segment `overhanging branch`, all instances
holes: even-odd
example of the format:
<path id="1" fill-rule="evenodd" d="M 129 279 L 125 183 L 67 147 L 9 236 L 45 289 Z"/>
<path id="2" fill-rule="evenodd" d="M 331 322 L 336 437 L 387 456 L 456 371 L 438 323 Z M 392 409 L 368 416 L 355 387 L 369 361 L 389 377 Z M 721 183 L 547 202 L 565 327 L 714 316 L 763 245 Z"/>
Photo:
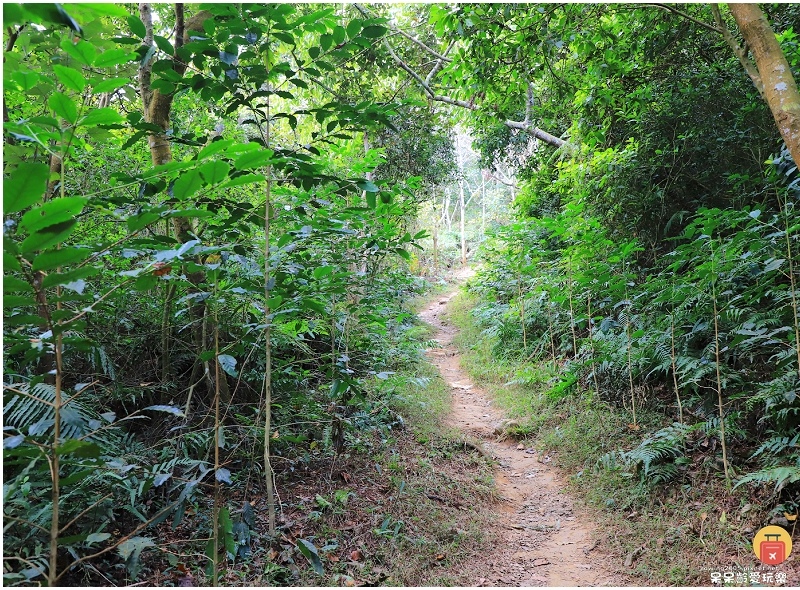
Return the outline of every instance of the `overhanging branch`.
<path id="1" fill-rule="evenodd" d="M 444 56 L 428 48 L 439 60 L 425 80 L 400 57 L 391 45 L 388 39 L 384 38 L 383 45 L 396 64 L 417 82 L 422 89 L 428 96 L 430 100 L 463 108 L 473 111 L 480 111 L 480 106 L 471 101 L 464 101 L 437 94 L 431 86 L 432 77 L 440 68 L 444 60 L 451 61 L 446 55 L 453 47 L 452 42 Z M 502 121 L 507 127 L 529 133 L 538 139 L 557 148 L 564 145 L 565 141 L 531 124 L 530 119 L 530 113 L 533 97 L 532 88 L 529 84 L 527 91 L 526 104 L 526 119 L 520 122 L 508 120 Z M 364 16 L 369 16 L 368 11 L 358 3 L 354 3 L 354 7 Z M 396 29 L 392 29 L 399 33 L 404 34 Z"/>

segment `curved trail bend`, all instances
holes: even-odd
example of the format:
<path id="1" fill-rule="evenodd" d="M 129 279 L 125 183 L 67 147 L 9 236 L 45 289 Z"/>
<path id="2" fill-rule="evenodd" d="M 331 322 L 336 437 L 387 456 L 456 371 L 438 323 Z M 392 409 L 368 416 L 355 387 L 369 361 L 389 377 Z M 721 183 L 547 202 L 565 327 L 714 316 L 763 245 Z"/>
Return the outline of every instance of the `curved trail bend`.
<path id="1" fill-rule="evenodd" d="M 465 573 L 475 586 L 622 586 L 630 583 L 626 576 L 611 568 L 612 562 L 599 545 L 597 532 L 587 511 L 565 492 L 563 483 L 554 468 L 548 465 L 550 458 L 521 447 L 515 442 L 498 440 L 493 430 L 503 417 L 502 412 L 495 408 L 484 391 L 472 383 L 460 366 L 460 356 L 452 342 L 458 330 L 441 319 L 447 303 L 458 293 L 454 291 L 432 303 L 418 315 L 437 330 L 434 339 L 441 347 L 427 351 L 428 359 L 436 366 L 452 390 L 453 408 L 447 424 L 480 441 L 483 448 L 497 461 L 494 474 L 498 494 L 501 498 L 490 537 L 497 540 L 478 562 L 469 564 Z"/>

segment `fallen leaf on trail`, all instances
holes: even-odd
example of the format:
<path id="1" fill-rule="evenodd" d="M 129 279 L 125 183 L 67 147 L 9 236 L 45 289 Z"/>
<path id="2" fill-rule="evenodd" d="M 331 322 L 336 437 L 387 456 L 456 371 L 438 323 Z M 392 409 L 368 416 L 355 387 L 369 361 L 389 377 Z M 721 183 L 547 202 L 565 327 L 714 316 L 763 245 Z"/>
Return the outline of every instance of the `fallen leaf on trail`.
<path id="1" fill-rule="evenodd" d="M 727 512 L 723 511 L 720 517 L 720 523 L 724 524 L 727 522 L 727 518 L 726 513 Z"/>
<path id="2" fill-rule="evenodd" d="M 436 560 L 439 561 L 446 559 L 444 554 L 437 554 L 436 556 Z"/>
<path id="3" fill-rule="evenodd" d="M 704 521 L 708 518 L 708 514 L 705 512 L 704 512 L 700 514 L 700 518 L 703 522 Z"/>
<path id="4" fill-rule="evenodd" d="M 637 431 L 640 430 L 640 425 L 636 424 L 628 424 L 628 426 L 629 430 L 633 431 Z"/>
<path id="5" fill-rule="evenodd" d="M 538 558 L 534 560 L 533 565 L 533 566 L 538 567 L 548 565 L 551 563 L 545 558 Z"/>
<path id="6" fill-rule="evenodd" d="M 516 449 L 519 450 L 525 450 L 525 446 L 521 443 L 517 445 Z"/>
<path id="7" fill-rule="evenodd" d="M 271 548 L 267 556 L 270 561 L 273 561 L 278 557 L 279 553 L 273 548 Z"/>
<path id="8" fill-rule="evenodd" d="M 790 521 L 794 521 L 797 520 L 798 516 L 798 514 L 793 514 L 793 515 L 786 512 L 784 512 L 784 515 L 786 519 Z"/>
<path id="9" fill-rule="evenodd" d="M 340 561 L 340 559 L 338 556 L 334 555 L 330 555 L 329 557 L 328 555 L 328 560 L 335 563 Z"/>
<path id="10" fill-rule="evenodd" d="M 355 550 L 350 553 L 350 559 L 353 561 L 360 561 L 364 559 L 363 553 L 359 550 Z"/>

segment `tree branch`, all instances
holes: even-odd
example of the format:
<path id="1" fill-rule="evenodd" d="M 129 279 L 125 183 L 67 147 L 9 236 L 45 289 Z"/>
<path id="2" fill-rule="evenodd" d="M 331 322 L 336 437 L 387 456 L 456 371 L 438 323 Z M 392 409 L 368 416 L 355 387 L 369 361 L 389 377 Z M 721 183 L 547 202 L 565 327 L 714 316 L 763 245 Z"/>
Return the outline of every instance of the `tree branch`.
<path id="1" fill-rule="evenodd" d="M 428 74 L 425 81 L 429 85 L 437 73 L 441 70 L 444 65 L 444 60 L 437 60 L 437 61 L 431 70 Z M 455 41 L 452 41 L 443 55 L 447 56 L 455 45 Z"/>
<path id="2" fill-rule="evenodd" d="M 383 44 L 392 58 L 398 66 L 414 78 L 431 100 L 444 103 L 474 111 L 479 111 L 480 107 L 473 102 L 469 102 L 448 97 L 436 94 L 427 81 L 425 80 L 406 63 L 400 58 L 391 46 L 388 40 L 384 39 Z M 531 124 L 529 120 L 521 122 L 507 120 L 503 123 L 510 128 L 524 131 L 531 134 L 538 139 L 555 147 L 560 147 L 564 145 L 565 141 Z M 529 100 L 532 101 L 532 90 L 529 85 Z"/>
<path id="3" fill-rule="evenodd" d="M 721 23 L 717 22 L 718 27 L 708 24 L 682 11 L 665 4 L 656 3 L 644 6 L 654 6 L 675 14 L 693 22 L 711 31 L 724 35 L 724 26 L 719 28 L 720 24 Z M 712 12 L 717 5 L 713 4 L 712 3 Z"/>
<path id="4" fill-rule="evenodd" d="M 431 48 L 421 41 L 394 26 L 387 23 L 389 29 L 411 41 L 440 61 L 445 62 L 450 62 L 453 60 L 445 56 L 448 54 L 441 54 Z M 359 3 L 354 3 L 353 5 L 363 16 L 368 17 L 370 16 L 369 11 Z"/>
<path id="5" fill-rule="evenodd" d="M 723 21 L 718 4 L 712 4 L 711 7 L 714 18 L 724 39 L 740 62 L 751 79 L 760 95 L 762 99 L 766 100 L 764 86 L 763 82 L 756 66 L 748 57 L 746 48 L 741 47 Z"/>

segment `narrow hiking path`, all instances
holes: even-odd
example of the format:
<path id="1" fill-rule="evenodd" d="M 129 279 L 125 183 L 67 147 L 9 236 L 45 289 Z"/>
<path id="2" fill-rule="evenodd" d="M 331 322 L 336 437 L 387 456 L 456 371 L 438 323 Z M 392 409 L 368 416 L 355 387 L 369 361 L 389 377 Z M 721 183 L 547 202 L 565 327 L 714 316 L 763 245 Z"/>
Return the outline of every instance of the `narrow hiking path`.
<path id="1" fill-rule="evenodd" d="M 513 441 L 501 440 L 494 432 L 505 416 L 493 404 L 485 392 L 473 383 L 460 365 L 460 356 L 453 342 L 458 330 L 444 321 L 443 316 L 449 302 L 459 291 L 455 289 L 424 308 L 418 315 L 437 330 L 434 339 L 440 347 L 427 351 L 428 359 L 437 367 L 446 383 L 450 386 L 453 402 L 448 425 L 463 432 L 468 439 L 476 440 L 496 462 L 494 476 L 500 501 L 496 506 L 496 518 L 490 536 L 497 540 L 490 551 L 483 554 L 482 559 L 466 566 L 464 577 L 476 586 L 623 586 L 631 583 L 629 577 L 615 569 L 599 542 L 600 538 L 588 511 L 566 493 L 560 475 L 548 464 L 551 459 Z M 470 277 L 470 270 L 460 273 L 459 279 Z"/>

